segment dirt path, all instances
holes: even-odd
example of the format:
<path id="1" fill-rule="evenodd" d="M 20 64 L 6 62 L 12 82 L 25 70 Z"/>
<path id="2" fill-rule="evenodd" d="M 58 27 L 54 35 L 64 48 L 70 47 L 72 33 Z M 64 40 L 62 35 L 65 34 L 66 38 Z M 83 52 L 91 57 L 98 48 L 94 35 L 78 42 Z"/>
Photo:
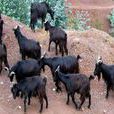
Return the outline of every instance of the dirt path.
<path id="1" fill-rule="evenodd" d="M 81 5 L 73 6 L 69 6 L 69 8 L 79 9 L 86 10 L 103 10 L 106 9 L 104 10 L 109 9 L 113 9 L 114 7 L 114 5 L 106 6 L 108 5 L 104 6 L 93 5 L 89 5 L 79 4 Z"/>

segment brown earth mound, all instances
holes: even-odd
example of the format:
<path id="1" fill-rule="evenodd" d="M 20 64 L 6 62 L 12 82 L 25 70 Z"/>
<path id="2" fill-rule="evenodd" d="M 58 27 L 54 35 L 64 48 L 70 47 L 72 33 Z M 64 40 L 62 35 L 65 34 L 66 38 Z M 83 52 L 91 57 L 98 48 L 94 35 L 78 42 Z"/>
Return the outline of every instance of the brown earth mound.
<path id="1" fill-rule="evenodd" d="M 108 64 L 110 63 L 110 64 L 114 63 L 114 39 L 106 33 L 92 28 L 92 29 L 83 32 L 75 31 L 66 31 L 68 35 L 68 43 L 69 55 L 75 55 L 79 54 L 81 55 L 83 60 L 80 64 L 81 72 L 86 74 L 89 76 L 93 72 L 97 56 L 99 55 L 102 56 L 104 62 Z M 75 108 L 73 103 L 71 101 L 69 106 L 65 104 L 66 100 L 66 94 L 65 90 L 61 93 L 57 93 L 51 90 L 54 86 L 55 88 L 50 71 L 48 67 L 46 67 L 46 72 L 44 73 L 48 78 L 47 91 L 49 102 L 49 108 L 45 110 L 45 104 L 44 102 L 44 107 L 43 114 L 104 114 L 102 113 L 110 114 L 114 114 L 114 92 L 110 92 L 109 99 L 105 100 L 106 87 L 103 81 L 98 82 L 97 80 L 93 80 L 91 83 L 91 87 L 92 101 L 91 110 L 87 109 L 88 100 L 84 105 L 83 107 L 83 111 L 77 111 Z M 12 30 L 12 28 L 16 26 L 16 25 L 20 25 L 21 27 L 22 33 L 26 35 L 28 38 L 32 38 L 39 41 L 42 45 L 43 50 L 42 51 L 42 52 L 47 51 L 49 35 L 43 30 L 38 30 L 34 33 L 27 27 L 24 25 L 18 22 L 12 20 L 11 18 L 4 16 L 5 25 L 4 26 L 4 35 L 3 39 L 7 46 L 8 52 L 8 59 L 11 66 L 19 60 L 21 59 L 19 52 L 18 45 Z M 23 114 L 23 100 L 19 99 L 19 98 L 15 100 L 13 99 L 10 91 L 10 83 L 8 78 L 7 77 L 7 72 L 3 71 L 0 77 L 0 114 Z M 30 106 L 27 107 L 27 114 L 37 114 L 40 107 L 39 103 L 37 99 L 38 98 L 33 98 Z M 51 50 L 50 54 L 48 51 L 49 56 L 53 56 L 55 55 L 53 46 L 51 46 Z M 77 96 L 75 100 L 79 101 Z"/>

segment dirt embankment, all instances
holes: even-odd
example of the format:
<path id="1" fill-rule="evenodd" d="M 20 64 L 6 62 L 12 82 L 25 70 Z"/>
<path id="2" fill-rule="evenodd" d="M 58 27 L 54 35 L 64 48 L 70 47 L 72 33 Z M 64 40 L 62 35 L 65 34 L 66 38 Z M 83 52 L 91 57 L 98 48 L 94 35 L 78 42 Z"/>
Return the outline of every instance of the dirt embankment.
<path id="1" fill-rule="evenodd" d="M 83 60 L 80 64 L 81 72 L 86 74 L 89 75 L 93 72 L 97 56 L 100 55 L 102 56 L 104 62 L 108 64 L 114 64 L 114 42 L 113 38 L 106 33 L 92 28 L 92 29 L 83 32 L 75 31 L 66 31 L 68 35 L 68 43 L 69 55 L 75 55 L 79 54 L 82 56 Z M 57 94 L 57 93 L 52 91 L 52 88 L 55 87 L 53 82 L 51 73 L 48 67 L 46 67 L 46 72 L 43 74 L 47 75 L 48 79 L 47 88 L 47 93 L 49 101 L 49 108 L 45 110 L 45 104 L 44 102 L 44 107 L 43 114 L 105 114 L 114 114 L 114 93 L 110 92 L 109 98 L 107 101 L 105 98 L 106 91 L 106 87 L 103 81 L 98 82 L 97 80 L 93 80 L 91 83 L 91 87 L 92 101 L 91 110 L 87 109 L 88 101 L 88 99 L 83 106 L 84 110 L 85 111 L 77 111 L 75 108 L 73 103 L 71 101 L 69 106 L 65 104 L 66 100 L 66 93 L 65 88 L 62 93 Z M 13 33 L 12 28 L 16 26 L 16 25 L 20 25 L 22 33 L 28 37 L 28 38 L 32 38 L 38 41 L 42 44 L 42 52 L 47 51 L 49 35 L 43 30 L 38 30 L 34 33 L 27 27 L 24 25 L 18 22 L 12 20 L 11 18 L 4 16 L 5 25 L 4 26 L 4 35 L 3 39 L 7 47 L 8 51 L 8 60 L 11 66 L 19 60 L 21 59 L 19 52 L 18 44 Z M 7 76 L 7 72 L 3 71 L 0 77 L 0 114 L 23 114 L 23 100 L 19 99 L 14 100 L 12 97 L 10 89 L 10 84 L 9 80 Z M 36 97 L 31 100 L 31 105 L 27 107 L 27 114 L 38 114 L 38 111 L 40 107 L 39 103 Z M 50 54 L 48 51 L 49 56 L 54 56 L 55 54 L 54 48 L 52 45 Z M 76 100 L 79 101 L 77 95 L 76 96 Z M 20 104 L 21 108 L 18 107 Z"/>
<path id="2" fill-rule="evenodd" d="M 91 26 L 104 31 L 108 32 L 110 28 L 110 24 L 107 17 L 110 13 L 111 11 L 114 7 L 114 1 L 112 0 L 101 0 L 103 1 L 99 0 L 67 0 L 67 1 L 72 3 L 72 6 L 71 4 L 70 9 L 74 12 L 77 10 L 81 10 L 88 11 L 90 19 L 91 19 L 91 23 L 90 24 Z"/>

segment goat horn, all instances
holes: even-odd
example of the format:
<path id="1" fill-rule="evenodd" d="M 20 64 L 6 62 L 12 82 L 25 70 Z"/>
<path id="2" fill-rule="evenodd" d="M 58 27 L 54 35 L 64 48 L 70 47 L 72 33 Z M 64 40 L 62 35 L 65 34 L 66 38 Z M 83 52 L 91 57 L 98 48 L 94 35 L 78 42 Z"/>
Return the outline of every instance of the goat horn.
<path id="1" fill-rule="evenodd" d="M 17 29 L 18 26 L 17 25 L 13 28 L 16 29 Z"/>
<path id="2" fill-rule="evenodd" d="M 5 70 L 8 71 L 9 71 L 9 68 L 8 67 L 4 67 Z"/>
<path id="3" fill-rule="evenodd" d="M 47 53 L 45 51 L 44 53 L 41 57 L 41 58 L 45 57 Z"/>
<path id="4" fill-rule="evenodd" d="M 98 60 L 102 60 L 102 57 L 100 56 L 99 55 Z"/>
<path id="5" fill-rule="evenodd" d="M 49 20 L 46 19 L 44 23 L 45 23 Z"/>
<path id="6" fill-rule="evenodd" d="M 42 45 L 40 44 L 41 49 L 42 47 Z"/>
<path id="7" fill-rule="evenodd" d="M 15 72 L 12 71 L 9 76 L 12 77 L 10 76 L 15 75 Z"/>
<path id="8" fill-rule="evenodd" d="M 60 70 L 60 66 L 59 64 L 55 71 L 56 72 Z"/>
<path id="9" fill-rule="evenodd" d="M 97 63 L 101 63 L 102 61 L 102 57 L 100 55 L 97 60 Z"/>

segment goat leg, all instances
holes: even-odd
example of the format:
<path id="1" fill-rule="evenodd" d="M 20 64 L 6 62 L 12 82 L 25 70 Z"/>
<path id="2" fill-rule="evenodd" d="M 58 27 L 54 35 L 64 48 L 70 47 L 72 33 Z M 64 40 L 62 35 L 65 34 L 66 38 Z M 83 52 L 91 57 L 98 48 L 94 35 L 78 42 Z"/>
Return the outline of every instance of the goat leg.
<path id="1" fill-rule="evenodd" d="M 30 105 L 30 97 L 28 97 L 28 105 Z"/>
<path id="2" fill-rule="evenodd" d="M 69 105 L 69 98 L 70 94 L 68 92 L 67 95 L 67 100 L 66 104 Z"/>
<path id="3" fill-rule="evenodd" d="M 45 95 L 44 98 L 46 102 L 46 108 L 48 108 L 48 102 L 47 95 Z"/>
<path id="4" fill-rule="evenodd" d="M 90 109 L 91 103 L 91 94 L 88 95 L 89 101 L 88 109 L 89 107 Z"/>
<path id="5" fill-rule="evenodd" d="M 72 94 L 71 95 L 72 100 L 75 105 L 76 109 L 78 108 L 77 103 L 75 101 L 74 97 L 74 93 Z"/>
<path id="6" fill-rule="evenodd" d="M 2 60 L 0 58 L 0 74 L 2 70 Z"/>
<path id="7" fill-rule="evenodd" d="M 58 55 L 58 49 L 57 48 L 58 44 L 56 42 L 55 44 L 56 50 L 55 54 Z"/>
<path id="8" fill-rule="evenodd" d="M 22 60 L 25 60 L 25 56 L 26 55 L 22 54 Z"/>
<path id="9" fill-rule="evenodd" d="M 7 68 L 9 68 L 8 59 L 7 61 L 7 56 L 5 56 L 4 59 L 4 63 Z"/>
<path id="10" fill-rule="evenodd" d="M 49 44 L 48 51 L 50 51 L 51 40 L 50 42 L 49 40 Z"/>
<path id="11" fill-rule="evenodd" d="M 67 46 L 68 45 L 64 44 L 64 48 L 66 55 L 68 55 L 68 51 Z"/>
<path id="12" fill-rule="evenodd" d="M 60 48 L 61 46 L 61 50 L 62 56 L 64 56 L 64 52 L 63 45 L 62 43 L 64 42 L 60 42 L 59 45 Z"/>
<path id="13" fill-rule="evenodd" d="M 106 96 L 106 100 L 107 99 L 109 95 L 110 85 L 107 85 L 107 92 L 105 98 Z"/>
<path id="14" fill-rule="evenodd" d="M 81 101 L 79 108 L 80 110 L 82 106 L 85 101 L 85 96 L 81 95 L 80 99 Z"/>
<path id="15" fill-rule="evenodd" d="M 43 99 L 44 98 L 40 97 L 40 103 L 41 105 L 39 113 L 40 112 L 41 113 L 43 109 Z"/>
<path id="16" fill-rule="evenodd" d="M 24 100 L 24 112 L 26 112 L 26 107 L 27 97 L 25 95 Z"/>
<path id="17" fill-rule="evenodd" d="M 60 86 L 59 85 L 60 82 L 55 82 L 56 89 L 56 93 L 57 92 L 61 91 L 62 93 L 62 90 Z"/>

